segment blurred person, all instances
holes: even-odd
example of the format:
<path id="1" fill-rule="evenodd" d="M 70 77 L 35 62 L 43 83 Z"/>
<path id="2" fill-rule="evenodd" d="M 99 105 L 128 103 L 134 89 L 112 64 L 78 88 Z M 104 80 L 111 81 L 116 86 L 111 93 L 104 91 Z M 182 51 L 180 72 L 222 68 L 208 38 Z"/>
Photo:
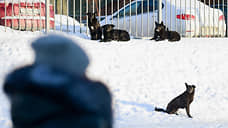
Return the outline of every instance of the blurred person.
<path id="1" fill-rule="evenodd" d="M 85 72 L 89 62 L 88 57 L 82 48 L 73 41 L 63 36 L 51 34 L 39 38 L 32 42 L 32 47 L 35 52 L 35 59 L 34 63 L 17 69 L 7 75 L 3 88 L 10 101 L 11 107 L 11 116 L 13 124 L 13 128 L 112 128 L 112 122 L 111 95 L 107 87 L 103 83 L 91 80 L 86 77 Z"/>

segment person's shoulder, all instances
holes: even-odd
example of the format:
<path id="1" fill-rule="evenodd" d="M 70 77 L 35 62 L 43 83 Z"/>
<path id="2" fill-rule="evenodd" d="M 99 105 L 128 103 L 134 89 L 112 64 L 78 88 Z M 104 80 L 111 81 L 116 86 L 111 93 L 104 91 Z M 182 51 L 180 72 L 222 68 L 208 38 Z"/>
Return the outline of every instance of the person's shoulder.
<path id="1" fill-rule="evenodd" d="M 85 89 L 91 90 L 93 92 L 100 92 L 97 94 L 106 93 L 108 96 L 110 93 L 109 89 L 105 83 L 97 80 L 93 80 L 86 77 L 80 77 L 82 78 L 77 78 L 74 80 L 75 82 L 73 86 L 75 86 L 75 85 L 79 87 L 79 88 L 81 87 Z"/>
<path id="2" fill-rule="evenodd" d="M 6 81 L 9 82 L 13 82 L 13 81 L 21 79 L 27 75 L 25 74 L 28 74 L 32 68 L 33 66 L 32 65 L 28 65 L 28 66 L 21 67 L 16 69 L 9 73 L 6 77 Z"/>
<path id="3" fill-rule="evenodd" d="M 18 88 L 23 88 L 23 83 L 27 83 L 26 82 L 28 79 L 28 75 L 33 66 L 32 65 L 28 65 L 28 66 L 21 67 L 14 70 L 7 75 L 5 79 L 3 87 L 4 91 L 9 92 L 11 89 L 11 91 L 14 90 L 14 89 L 20 87 Z M 18 86 L 19 85 L 21 86 Z"/>
<path id="4" fill-rule="evenodd" d="M 97 87 L 106 88 L 107 90 L 107 86 L 104 82 L 97 80 L 93 80 L 86 77 L 84 78 L 82 78 L 82 80 L 92 86 Z"/>
<path id="5" fill-rule="evenodd" d="M 91 80 L 91 85 L 92 83 L 91 87 L 92 85 L 95 92 L 96 91 L 100 93 L 100 94 L 103 93 L 107 96 L 110 97 L 111 95 L 110 91 L 108 87 L 104 82 L 100 81 L 95 81 Z"/>

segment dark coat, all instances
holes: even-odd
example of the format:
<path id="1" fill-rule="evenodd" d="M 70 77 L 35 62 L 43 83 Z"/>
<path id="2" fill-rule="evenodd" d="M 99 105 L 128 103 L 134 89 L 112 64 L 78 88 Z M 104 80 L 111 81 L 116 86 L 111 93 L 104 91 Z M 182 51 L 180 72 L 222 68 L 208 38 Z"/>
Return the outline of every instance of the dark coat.
<path id="1" fill-rule="evenodd" d="M 13 128 L 112 128 L 112 118 L 111 99 L 111 95 L 109 91 L 103 83 L 91 81 L 86 78 L 76 77 L 70 74 L 46 67 L 38 66 L 32 65 L 34 66 L 27 66 L 16 70 L 9 74 L 4 84 L 4 91 L 7 95 L 10 101 L 11 105 L 11 115 L 13 123 Z"/>

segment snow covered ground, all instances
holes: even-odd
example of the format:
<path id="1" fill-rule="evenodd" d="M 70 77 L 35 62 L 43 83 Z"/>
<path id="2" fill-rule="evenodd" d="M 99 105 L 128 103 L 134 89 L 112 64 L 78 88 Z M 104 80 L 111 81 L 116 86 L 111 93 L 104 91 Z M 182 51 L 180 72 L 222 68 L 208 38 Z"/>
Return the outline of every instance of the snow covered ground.
<path id="1" fill-rule="evenodd" d="M 100 80 L 107 84 L 113 95 L 114 100 L 113 104 L 115 117 L 114 128 L 228 128 L 228 64 L 228 39 L 224 38 L 210 39 L 198 38 L 184 38 L 179 42 L 175 43 L 171 43 L 167 41 L 157 42 L 148 40 L 134 39 L 128 42 L 118 42 L 114 41 L 107 43 L 101 43 L 97 41 L 91 41 L 85 35 L 75 34 L 69 34 L 68 36 L 78 42 L 86 51 L 90 58 L 91 62 L 87 71 L 87 75 L 93 79 Z M 0 88 L 4 81 L 5 75 L 13 69 L 21 65 L 32 63 L 34 58 L 34 54 L 30 46 L 33 39 L 38 37 L 43 33 L 37 32 L 22 32 L 11 30 L 4 32 L 5 28 L 0 26 Z M 195 98 L 190 108 L 193 119 L 187 117 L 185 110 L 180 110 L 178 115 L 170 115 L 163 113 L 155 112 L 154 107 L 156 106 L 165 108 L 168 102 L 185 90 L 185 82 L 196 85 L 196 89 Z M 9 104 L 1 89 L 0 92 L 0 128 L 9 128 L 12 126 L 9 113 Z"/>

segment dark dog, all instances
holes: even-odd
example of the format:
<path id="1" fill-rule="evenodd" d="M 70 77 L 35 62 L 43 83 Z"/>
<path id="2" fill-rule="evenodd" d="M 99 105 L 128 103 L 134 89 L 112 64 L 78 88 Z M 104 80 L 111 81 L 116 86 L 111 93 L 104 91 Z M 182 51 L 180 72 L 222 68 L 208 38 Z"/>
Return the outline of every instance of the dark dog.
<path id="1" fill-rule="evenodd" d="M 181 40 L 179 39 L 181 38 L 179 33 L 175 31 L 169 31 L 167 27 L 167 30 L 166 27 L 163 23 L 162 21 L 160 25 L 159 23 L 155 22 L 156 27 L 155 28 L 154 33 L 154 37 L 150 40 L 161 41 L 167 39 L 168 39 L 168 41 L 172 42 L 177 41 Z"/>
<path id="2" fill-rule="evenodd" d="M 116 26 L 112 24 L 107 24 L 103 26 L 102 27 L 102 32 L 104 37 L 103 38 L 101 41 L 102 42 L 107 42 L 112 40 L 121 41 L 129 41 L 130 39 L 129 33 L 127 31 L 123 30 L 115 29 L 112 29 Z"/>
<path id="3" fill-rule="evenodd" d="M 181 40 L 179 39 L 181 38 L 179 33 L 175 31 L 170 31 L 169 32 L 168 27 L 166 33 L 167 33 L 167 37 L 168 41 L 172 42 L 177 41 Z"/>
<path id="4" fill-rule="evenodd" d="M 155 22 L 154 37 L 150 40 L 161 41 L 167 39 L 166 28 L 166 27 L 163 23 L 162 21 L 161 24 L 160 24 L 156 22 Z"/>
<path id="5" fill-rule="evenodd" d="M 88 17 L 88 26 L 90 31 L 91 39 L 92 40 L 98 40 L 102 39 L 102 31 L 99 23 L 96 18 L 96 13 L 87 13 Z"/>
<path id="6" fill-rule="evenodd" d="M 177 97 L 170 101 L 165 111 L 164 109 L 155 107 L 155 111 L 164 112 L 168 113 L 169 114 L 178 114 L 175 112 L 177 112 L 179 108 L 185 108 L 186 110 L 186 114 L 187 112 L 188 117 L 192 118 L 192 116 L 190 114 L 190 104 L 192 103 L 194 96 L 195 89 L 195 85 L 189 85 L 186 83 L 185 82 L 186 87 L 186 91 Z"/>

